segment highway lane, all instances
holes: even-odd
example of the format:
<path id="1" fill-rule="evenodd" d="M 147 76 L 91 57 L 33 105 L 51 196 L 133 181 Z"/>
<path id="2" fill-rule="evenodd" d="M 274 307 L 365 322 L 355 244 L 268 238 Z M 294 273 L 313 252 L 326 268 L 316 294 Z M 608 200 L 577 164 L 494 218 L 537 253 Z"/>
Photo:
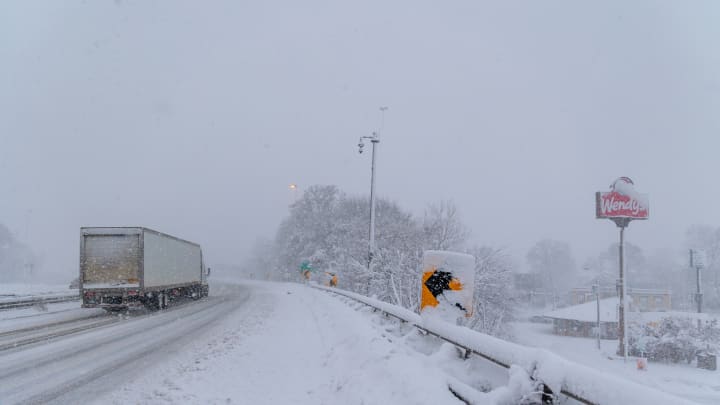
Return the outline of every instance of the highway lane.
<path id="1" fill-rule="evenodd" d="M 184 344 L 201 335 L 222 319 L 240 307 L 250 296 L 249 288 L 240 286 L 225 286 L 206 299 L 144 315 L 70 335 L 57 338 L 47 342 L 0 352 L 0 404 L 27 403 L 73 403 L 82 402 L 100 393 L 111 389 L 131 376 L 134 370 L 150 367 L 181 349 Z"/>

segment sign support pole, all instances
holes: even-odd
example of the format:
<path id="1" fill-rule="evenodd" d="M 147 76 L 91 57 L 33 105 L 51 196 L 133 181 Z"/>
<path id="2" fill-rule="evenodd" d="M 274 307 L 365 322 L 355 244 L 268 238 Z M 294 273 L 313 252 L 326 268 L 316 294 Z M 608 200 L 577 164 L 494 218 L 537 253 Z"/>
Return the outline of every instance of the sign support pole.
<path id="1" fill-rule="evenodd" d="M 619 218 L 616 222 L 620 229 L 619 246 L 619 281 L 620 285 L 619 292 L 619 314 L 618 318 L 619 338 L 618 355 L 622 355 L 625 361 L 627 361 L 627 330 L 626 307 L 626 296 L 627 294 L 624 267 L 624 231 L 630 220 L 626 218 Z"/>
<path id="2" fill-rule="evenodd" d="M 611 192 L 596 192 L 596 219 L 605 218 L 610 219 L 620 228 L 618 249 L 619 257 L 619 266 L 618 293 L 619 297 L 618 316 L 618 348 L 617 355 L 622 355 L 626 362 L 628 355 L 627 299 L 627 291 L 624 261 L 624 231 L 632 219 L 646 220 L 649 216 L 649 209 L 646 195 L 635 192 L 634 183 L 629 177 L 619 177 L 610 186 Z"/>

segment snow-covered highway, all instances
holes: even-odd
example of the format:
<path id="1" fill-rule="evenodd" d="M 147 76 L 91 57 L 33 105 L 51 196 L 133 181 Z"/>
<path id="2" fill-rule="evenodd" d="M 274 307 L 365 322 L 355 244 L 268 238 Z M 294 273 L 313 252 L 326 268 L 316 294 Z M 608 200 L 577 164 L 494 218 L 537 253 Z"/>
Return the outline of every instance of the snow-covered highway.
<path id="1" fill-rule="evenodd" d="M 188 305 L 182 305 L 165 311 L 122 319 L 112 316 L 62 323 L 48 329 L 39 329 L 20 333 L 40 335 L 68 325 L 75 328 L 79 322 L 92 326 L 83 331 L 22 347 L 0 351 L 0 404 L 48 402 L 65 403 L 87 402 L 98 393 L 113 389 L 116 384 L 145 370 L 152 371 L 153 366 L 168 356 L 182 350 L 182 347 L 247 300 L 249 295 L 246 289 L 236 287 L 231 294 L 226 294 Z"/>
<path id="2" fill-rule="evenodd" d="M 17 348 L 0 351 L 0 403 L 158 403 L 338 403 L 459 403 L 448 390 L 445 375 L 441 370 L 404 342 L 398 342 L 385 326 L 371 322 L 368 316 L 324 293 L 296 284 L 253 283 L 242 285 L 216 285 L 208 299 L 141 316 L 134 316 L 96 328 Z"/>

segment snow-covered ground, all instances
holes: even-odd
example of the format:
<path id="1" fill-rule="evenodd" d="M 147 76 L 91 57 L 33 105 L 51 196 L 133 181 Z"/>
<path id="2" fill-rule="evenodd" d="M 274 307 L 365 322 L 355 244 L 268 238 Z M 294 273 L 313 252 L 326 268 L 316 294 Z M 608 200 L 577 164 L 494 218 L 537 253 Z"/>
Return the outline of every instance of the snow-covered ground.
<path id="1" fill-rule="evenodd" d="M 552 334 L 552 324 L 545 324 L 518 322 L 513 324 L 517 341 L 523 345 L 547 349 L 568 359 L 617 376 L 622 376 L 634 381 L 699 403 L 714 404 L 720 404 L 720 371 L 710 371 L 696 368 L 691 365 L 649 363 L 646 371 L 638 370 L 635 360 L 630 360 L 626 363 L 614 355 L 617 348 L 617 340 L 601 340 L 601 350 L 598 352 L 596 339 L 559 336 Z"/>
<path id="2" fill-rule="evenodd" d="M 30 307 L 26 307 L 10 310 L 0 311 L 0 333 L 5 333 L 10 331 L 78 319 L 89 318 L 89 317 L 102 315 L 106 312 L 101 309 L 84 309 L 80 308 L 81 303 L 79 301 L 66 302 L 46 305 L 41 307 L 36 306 Z"/>
<path id="3" fill-rule="evenodd" d="M 78 289 L 70 289 L 68 284 L 34 284 L 12 283 L 0 283 L 0 298 L 13 297 L 18 297 L 34 295 L 44 295 L 67 294 L 77 293 Z"/>
<path id="4" fill-rule="evenodd" d="M 524 368 L 515 366 L 510 372 L 475 356 L 463 361 L 456 347 L 431 336 L 425 336 L 412 327 L 349 299 L 303 285 L 263 282 L 244 282 L 240 284 L 212 284 L 210 298 L 171 307 L 167 310 L 61 323 L 68 316 L 91 315 L 91 310 L 70 307 L 43 315 L 27 314 L 3 322 L 18 322 L 24 318 L 42 318 L 47 324 L 62 320 L 55 330 L 80 327 L 80 331 L 56 336 L 50 341 L 36 340 L 23 346 L 7 345 L 0 352 L 0 404 L 9 404 L 26 402 L 144 404 L 166 403 L 213 404 L 277 404 L 461 404 L 448 389 L 449 385 L 478 404 L 511 405 L 519 402 L 519 394 L 533 390 Z M 660 386 L 667 373 L 656 373 L 652 364 L 649 372 L 634 375 L 632 379 L 694 399 L 714 404 L 713 386 L 708 379 L 700 381 L 701 391 L 691 393 L 690 380 L 705 371 L 683 368 L 691 373 L 672 373 L 671 378 L 686 378 L 671 389 Z M 548 325 L 518 324 L 518 335 L 528 344 L 557 349 L 574 346 L 542 331 Z M 579 356 L 570 358 L 616 375 L 622 373 L 632 374 L 634 369 L 618 361 L 602 360 L 597 353 L 592 361 L 583 350 L 591 347 L 591 339 L 574 340 Z M 476 334 L 460 327 L 459 343 L 465 338 L 506 348 L 516 347 L 519 364 L 530 361 L 532 356 L 544 356 L 545 361 L 538 371 L 551 364 L 561 364 L 540 352 Z M 672 397 L 652 391 L 658 403 L 674 403 Z M 45 328 L 24 333 L 43 336 Z M 12 332 L 3 339 L 14 339 Z"/>
<path id="5" fill-rule="evenodd" d="M 278 284 L 257 282 L 251 284 L 251 297 L 245 306 L 236 310 L 218 327 L 188 345 L 185 350 L 154 368 L 138 374 L 117 389 L 97 399 L 97 403 L 166 403 L 314 404 L 460 404 L 448 390 L 446 373 L 437 366 L 438 359 L 419 352 L 403 340 L 416 338 L 417 334 L 407 331 L 398 332 L 396 323 L 372 322 L 371 317 L 378 317 L 354 309 L 326 293 L 296 284 Z"/>

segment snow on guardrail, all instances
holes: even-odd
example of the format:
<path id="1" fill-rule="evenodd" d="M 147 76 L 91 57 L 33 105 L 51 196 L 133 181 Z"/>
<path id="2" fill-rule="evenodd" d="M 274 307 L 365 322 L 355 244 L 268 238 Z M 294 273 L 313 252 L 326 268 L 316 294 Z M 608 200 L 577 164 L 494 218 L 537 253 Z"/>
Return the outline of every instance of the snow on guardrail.
<path id="1" fill-rule="evenodd" d="M 26 307 L 41 304 L 57 303 L 78 300 L 81 298 L 78 292 L 70 294 L 66 293 L 57 293 L 32 296 L 8 297 L 0 298 L 0 310 L 4 309 L 8 309 Z"/>
<path id="2" fill-rule="evenodd" d="M 690 401 L 659 390 L 617 377 L 565 359 L 547 350 L 528 347 L 496 338 L 467 328 L 446 323 L 421 318 L 418 314 L 404 308 L 348 291 L 313 284 L 313 287 L 350 298 L 370 306 L 470 351 L 503 367 L 519 366 L 526 370 L 529 375 L 548 386 L 554 392 L 559 392 L 585 404 L 610 405 L 623 403 L 632 404 L 674 405 L 697 404 Z"/>

